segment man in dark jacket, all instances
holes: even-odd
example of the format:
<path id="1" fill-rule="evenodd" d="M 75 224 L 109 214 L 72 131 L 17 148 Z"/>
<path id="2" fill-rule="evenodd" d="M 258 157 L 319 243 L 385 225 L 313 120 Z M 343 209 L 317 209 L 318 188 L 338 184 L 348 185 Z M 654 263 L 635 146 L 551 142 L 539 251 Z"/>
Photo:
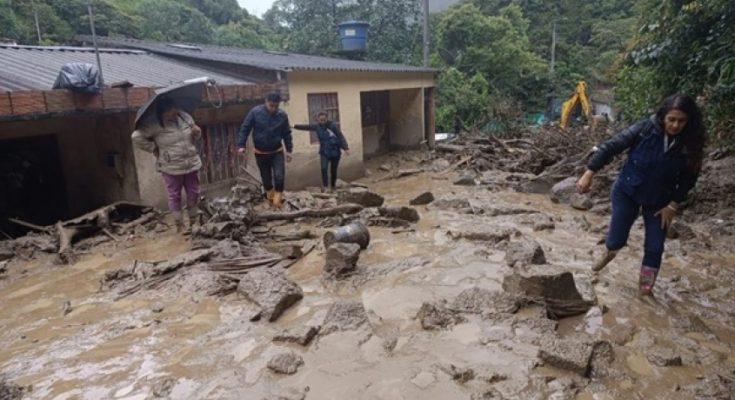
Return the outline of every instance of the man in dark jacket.
<path id="1" fill-rule="evenodd" d="M 285 182 L 284 145 L 285 147 L 285 160 L 289 162 L 292 160 L 293 144 L 291 130 L 287 113 L 279 108 L 281 97 L 279 93 L 271 93 L 266 98 L 265 104 L 254 107 L 250 111 L 239 129 L 237 141 L 238 152 L 244 156 L 247 163 L 246 143 L 251 131 L 253 131 L 254 152 L 268 200 L 276 207 L 281 207 L 283 200 L 283 193 Z"/>
<path id="2" fill-rule="evenodd" d="M 343 134 L 337 125 L 333 122 L 328 120 L 327 112 L 320 112 L 318 116 L 318 124 L 305 124 L 295 125 L 293 129 L 315 132 L 320 144 L 320 148 L 319 152 L 321 161 L 321 170 L 323 187 L 322 192 L 327 190 L 333 191 L 336 185 L 338 167 L 342 150 L 349 156 L 349 148 L 346 140 Z"/>

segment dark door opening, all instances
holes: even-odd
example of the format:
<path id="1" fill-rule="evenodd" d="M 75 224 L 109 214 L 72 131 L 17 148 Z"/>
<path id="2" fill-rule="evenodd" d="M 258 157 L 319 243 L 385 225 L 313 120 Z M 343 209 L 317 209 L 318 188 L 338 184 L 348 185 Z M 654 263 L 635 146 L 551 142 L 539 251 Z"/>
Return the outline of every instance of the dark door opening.
<path id="1" fill-rule="evenodd" d="M 25 234 L 28 229 L 9 222 L 7 218 L 16 218 L 39 225 L 49 225 L 65 218 L 67 213 L 67 205 L 64 181 L 56 137 L 51 135 L 0 141 L 0 223 L 1 237 L 7 235 L 15 237 Z"/>
<path id="2" fill-rule="evenodd" d="M 361 92 L 361 112 L 363 144 L 363 154 L 365 159 L 382 154 L 387 153 L 390 149 L 390 96 L 388 91 L 370 91 L 368 92 Z"/>

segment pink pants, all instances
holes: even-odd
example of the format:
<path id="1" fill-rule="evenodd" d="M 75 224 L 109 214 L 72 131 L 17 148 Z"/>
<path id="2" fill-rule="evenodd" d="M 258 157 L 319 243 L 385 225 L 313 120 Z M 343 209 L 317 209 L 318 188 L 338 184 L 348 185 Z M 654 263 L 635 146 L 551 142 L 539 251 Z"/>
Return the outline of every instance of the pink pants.
<path id="1" fill-rule="evenodd" d="M 171 211 L 181 211 L 182 207 L 181 201 L 182 196 L 181 195 L 182 188 L 185 188 L 187 199 L 187 205 L 191 208 L 195 207 L 198 203 L 200 192 L 198 171 L 194 171 L 189 173 L 181 175 L 170 175 L 162 172 L 163 179 L 168 193 L 168 206 Z"/>

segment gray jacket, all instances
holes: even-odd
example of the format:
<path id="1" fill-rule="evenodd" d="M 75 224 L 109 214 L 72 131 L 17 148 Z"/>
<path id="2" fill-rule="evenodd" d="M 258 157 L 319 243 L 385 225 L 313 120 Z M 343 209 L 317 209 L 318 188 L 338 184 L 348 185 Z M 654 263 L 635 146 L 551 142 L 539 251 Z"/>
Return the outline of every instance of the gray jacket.
<path id="1" fill-rule="evenodd" d="M 159 154 L 156 162 L 158 171 L 171 175 L 183 175 L 201 169 L 202 163 L 194 142 L 202 138 L 193 136 L 192 129 L 195 123 L 192 117 L 184 112 L 180 112 L 176 124 L 167 123 L 162 128 L 157 120 L 153 119 L 144 124 L 141 128 L 133 132 L 132 137 L 133 144 L 140 149 L 152 153 L 158 148 Z"/>

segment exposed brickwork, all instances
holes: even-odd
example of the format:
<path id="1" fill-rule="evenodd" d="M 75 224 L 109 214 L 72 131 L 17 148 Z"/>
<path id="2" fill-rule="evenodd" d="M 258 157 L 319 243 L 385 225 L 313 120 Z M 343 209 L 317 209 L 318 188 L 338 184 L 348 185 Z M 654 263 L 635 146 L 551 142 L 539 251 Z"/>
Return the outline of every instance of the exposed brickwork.
<path id="1" fill-rule="evenodd" d="M 12 114 L 12 108 L 11 103 L 10 92 L 0 92 L 0 115 L 8 115 Z"/>
<path id="2" fill-rule="evenodd" d="M 41 91 L 21 91 L 19 92 L 11 92 L 11 97 L 13 112 L 15 114 L 24 114 L 41 113 L 46 112 L 46 106 L 45 99 Z"/>
<path id="3" fill-rule="evenodd" d="M 105 89 L 102 94 L 103 96 L 103 101 L 105 109 L 128 109 L 127 97 L 124 89 L 120 88 L 111 88 L 109 89 Z"/>
<path id="4" fill-rule="evenodd" d="M 65 112 L 74 111 L 76 107 L 73 93 L 66 90 L 43 91 L 46 101 L 47 112 Z"/>

